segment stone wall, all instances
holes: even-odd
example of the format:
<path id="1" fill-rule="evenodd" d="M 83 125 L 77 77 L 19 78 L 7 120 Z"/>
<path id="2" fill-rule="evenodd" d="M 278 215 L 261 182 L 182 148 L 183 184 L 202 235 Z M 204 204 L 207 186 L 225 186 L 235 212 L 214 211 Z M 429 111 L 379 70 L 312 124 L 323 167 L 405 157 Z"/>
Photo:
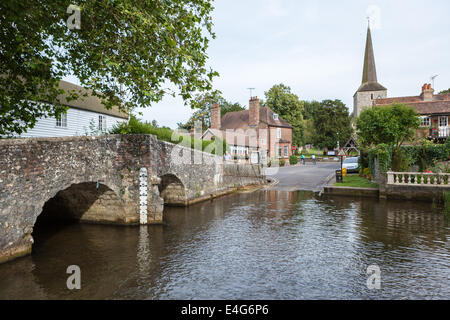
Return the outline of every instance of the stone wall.
<path id="1" fill-rule="evenodd" d="M 33 242 L 31 234 L 38 217 L 47 205 L 50 216 L 63 219 L 75 219 L 87 222 L 125 224 L 152 223 L 161 223 L 164 202 L 185 205 L 206 196 L 220 193 L 242 185 L 266 183 L 259 165 L 223 164 L 221 157 L 160 141 L 151 135 L 106 135 L 95 137 L 36 138 L 0 140 L 0 262 L 29 253 Z M 147 173 L 142 177 L 142 169 Z M 143 211 L 145 220 L 141 221 Z"/>
<path id="2" fill-rule="evenodd" d="M 443 191 L 450 191 L 450 186 L 432 186 L 410 185 L 401 185 L 387 184 L 387 178 L 385 174 L 381 174 L 379 181 L 379 197 L 382 199 L 414 200 L 421 201 L 426 201 L 430 202 L 434 201 L 441 202 L 443 199 Z"/>

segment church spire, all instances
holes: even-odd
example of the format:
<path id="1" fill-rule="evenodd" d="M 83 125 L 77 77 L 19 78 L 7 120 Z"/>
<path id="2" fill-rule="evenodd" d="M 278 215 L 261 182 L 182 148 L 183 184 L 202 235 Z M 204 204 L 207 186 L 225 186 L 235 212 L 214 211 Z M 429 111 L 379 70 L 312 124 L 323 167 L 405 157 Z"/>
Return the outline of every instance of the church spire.
<path id="1" fill-rule="evenodd" d="M 370 25 L 370 20 L 367 31 L 366 45 L 365 50 L 363 71 L 362 82 L 361 86 L 357 91 L 380 90 L 387 90 L 377 82 L 377 76 L 376 72 L 375 59 L 373 49 L 371 34 Z"/>
<path id="2" fill-rule="evenodd" d="M 367 30 L 366 46 L 365 50 L 363 73 L 362 83 L 371 82 L 377 82 L 376 68 L 375 64 L 375 60 L 373 50 L 372 40 L 371 38 L 370 23 Z"/>

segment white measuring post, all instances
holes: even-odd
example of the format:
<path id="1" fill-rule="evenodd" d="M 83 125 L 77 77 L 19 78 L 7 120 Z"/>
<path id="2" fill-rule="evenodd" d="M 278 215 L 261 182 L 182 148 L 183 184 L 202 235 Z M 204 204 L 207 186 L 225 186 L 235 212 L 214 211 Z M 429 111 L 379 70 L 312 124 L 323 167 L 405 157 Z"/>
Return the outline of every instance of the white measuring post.
<path id="1" fill-rule="evenodd" d="M 148 186 L 147 184 L 147 169 L 145 168 L 141 168 L 139 174 L 139 183 L 140 189 L 139 187 L 140 195 L 140 224 L 148 224 L 147 207 Z"/>

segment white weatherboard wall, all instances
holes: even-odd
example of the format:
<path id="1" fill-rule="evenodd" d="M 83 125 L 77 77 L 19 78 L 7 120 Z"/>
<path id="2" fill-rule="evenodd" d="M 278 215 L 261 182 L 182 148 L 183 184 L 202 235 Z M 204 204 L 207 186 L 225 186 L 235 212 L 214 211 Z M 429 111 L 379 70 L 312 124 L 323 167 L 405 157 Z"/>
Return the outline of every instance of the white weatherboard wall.
<path id="1" fill-rule="evenodd" d="M 28 132 L 21 134 L 20 137 L 54 137 L 71 136 L 94 135 L 90 128 L 91 118 L 95 126 L 95 130 L 98 130 L 99 115 L 106 117 L 106 133 L 117 124 L 126 121 L 126 119 L 75 108 L 69 108 L 67 112 L 67 127 L 56 127 L 56 119 L 53 117 L 39 119 L 36 123 L 33 129 L 29 129 Z"/>

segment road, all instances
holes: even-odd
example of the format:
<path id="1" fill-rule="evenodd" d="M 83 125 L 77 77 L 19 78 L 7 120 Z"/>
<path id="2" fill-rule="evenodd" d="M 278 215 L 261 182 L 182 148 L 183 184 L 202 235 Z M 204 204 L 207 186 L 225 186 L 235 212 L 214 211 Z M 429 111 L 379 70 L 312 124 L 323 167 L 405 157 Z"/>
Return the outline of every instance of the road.
<path id="1" fill-rule="evenodd" d="M 335 170 L 340 167 L 340 163 L 331 163 L 325 162 L 327 163 L 318 163 L 315 165 L 308 163 L 305 165 L 301 165 L 282 167 L 270 167 L 266 169 L 266 174 L 267 178 L 274 178 L 279 182 L 270 188 L 274 190 L 287 191 L 304 190 L 321 191 L 324 185 L 328 182 L 328 178 L 335 174 Z"/>

